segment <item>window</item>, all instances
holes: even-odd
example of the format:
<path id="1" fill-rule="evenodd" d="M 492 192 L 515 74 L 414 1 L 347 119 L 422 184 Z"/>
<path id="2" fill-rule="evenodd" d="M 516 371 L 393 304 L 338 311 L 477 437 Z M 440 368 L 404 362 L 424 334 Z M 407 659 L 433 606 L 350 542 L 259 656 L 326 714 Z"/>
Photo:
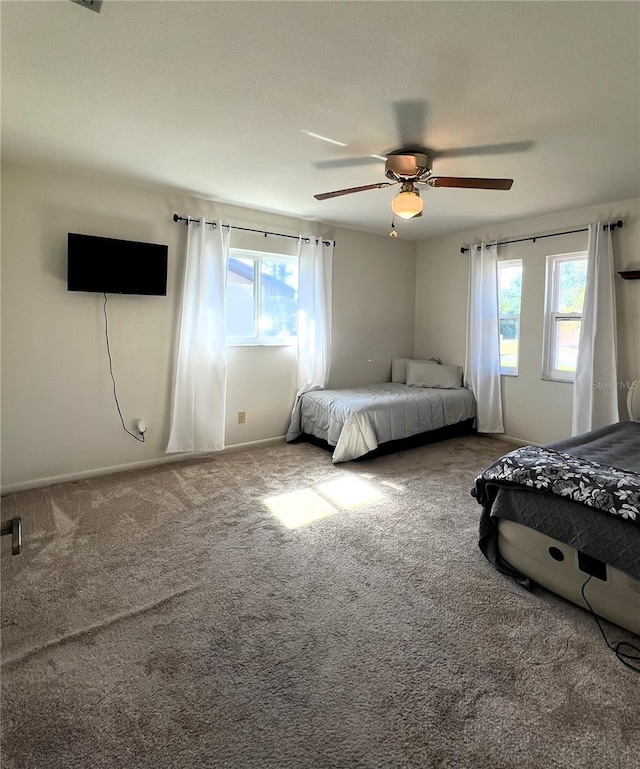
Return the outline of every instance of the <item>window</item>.
<path id="1" fill-rule="evenodd" d="M 298 301 L 298 261 L 296 257 L 230 248 L 227 281 L 227 343 L 231 345 L 271 345 L 293 344 L 296 340 Z"/>
<path id="2" fill-rule="evenodd" d="M 522 287 L 522 259 L 498 262 L 499 312 L 500 358 L 501 374 L 517 376 L 518 372 L 520 325 L 520 311 Z"/>
<path id="3" fill-rule="evenodd" d="M 544 347 L 543 356 L 543 378 L 567 381 L 573 381 L 576 368 L 578 347 L 587 274 L 587 258 L 585 252 L 573 254 L 547 256 Z"/>

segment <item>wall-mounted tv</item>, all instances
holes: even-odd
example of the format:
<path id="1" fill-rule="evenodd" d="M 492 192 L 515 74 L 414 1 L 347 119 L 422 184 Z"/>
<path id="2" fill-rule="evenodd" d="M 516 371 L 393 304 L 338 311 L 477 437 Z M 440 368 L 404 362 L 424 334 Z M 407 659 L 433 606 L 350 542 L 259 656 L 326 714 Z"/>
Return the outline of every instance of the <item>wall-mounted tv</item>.
<path id="1" fill-rule="evenodd" d="M 168 247 L 164 245 L 122 240 L 72 233 L 68 233 L 68 290 L 73 291 L 166 296 L 168 253 Z"/>

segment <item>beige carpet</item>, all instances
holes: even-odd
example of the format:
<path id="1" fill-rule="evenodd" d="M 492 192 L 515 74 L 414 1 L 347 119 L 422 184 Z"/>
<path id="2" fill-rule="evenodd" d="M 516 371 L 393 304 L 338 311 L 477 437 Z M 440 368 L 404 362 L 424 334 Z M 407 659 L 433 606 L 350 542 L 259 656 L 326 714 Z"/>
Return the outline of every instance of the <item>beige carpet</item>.
<path id="1" fill-rule="evenodd" d="M 454 767 L 464 769 L 592 768 L 635 769 L 640 765 L 640 677 L 620 664 L 606 648 L 590 615 L 541 589 L 529 593 L 493 570 L 475 546 L 479 507 L 468 493 L 476 474 L 509 447 L 492 439 L 470 436 L 362 462 L 332 467 L 329 454 L 309 444 L 280 444 L 11 495 L 3 500 L 2 519 L 21 514 L 25 525 L 24 553 L 13 559 L 2 542 L 2 769 L 167 769 L 211 767 L 229 769 L 361 769 Z M 631 637 L 606 624 L 613 637 Z"/>

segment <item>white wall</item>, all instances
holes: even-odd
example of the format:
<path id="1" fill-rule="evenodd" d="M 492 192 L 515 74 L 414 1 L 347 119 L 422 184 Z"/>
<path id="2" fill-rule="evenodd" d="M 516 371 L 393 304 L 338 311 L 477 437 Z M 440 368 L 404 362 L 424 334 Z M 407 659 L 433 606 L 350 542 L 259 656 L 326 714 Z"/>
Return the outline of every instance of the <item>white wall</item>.
<path id="1" fill-rule="evenodd" d="M 333 299 L 334 339 L 330 387 L 388 380 L 392 355 L 412 356 L 422 357 L 438 356 L 449 362 L 464 363 L 468 260 L 459 250 L 462 244 L 574 228 L 595 220 L 625 219 L 625 227 L 613 233 L 617 270 L 640 261 L 640 200 L 634 200 L 562 212 L 418 243 L 416 271 L 416 244 L 203 200 L 174 189 L 16 165 L 2 166 L 2 491 L 56 480 L 163 460 L 168 431 L 171 375 L 186 227 L 171 220 L 174 212 L 219 218 L 240 226 L 297 234 L 301 232 L 338 240 L 334 255 Z M 520 377 L 503 379 L 507 434 L 530 441 L 547 442 L 570 433 L 571 385 L 540 380 L 545 255 L 583 249 L 586 237 L 577 235 L 501 247 L 500 258 L 524 258 Z M 128 428 L 136 416 L 149 424 L 146 444 L 139 444 L 122 431 L 114 405 L 105 352 L 101 295 L 66 292 L 66 234 L 70 231 L 169 244 L 168 297 L 109 296 L 110 335 L 119 395 Z M 284 435 L 295 391 L 295 350 L 287 347 L 230 347 L 226 435 L 230 447 Z M 640 282 L 617 279 L 620 381 L 640 377 Z M 295 254 L 296 241 L 235 232 L 232 245 Z M 247 424 L 237 425 L 237 411 L 246 411 Z"/>
<path id="2" fill-rule="evenodd" d="M 330 386 L 383 381 L 389 378 L 391 356 L 413 353 L 415 262 L 415 244 L 204 200 L 175 189 L 136 185 L 130 182 L 5 164 L 2 175 L 2 491 L 163 459 L 168 433 L 171 375 L 187 227 L 172 222 L 173 212 L 222 219 L 235 225 L 293 234 L 303 233 L 335 239 L 333 293 L 334 350 Z M 134 418 L 145 418 L 149 427 L 144 445 L 123 433 L 115 408 L 106 357 L 101 295 L 68 292 L 66 288 L 66 233 L 73 232 L 169 244 L 168 297 L 110 296 L 108 306 L 111 344 L 120 401 L 128 428 Z M 284 435 L 295 394 L 295 349 L 284 347 L 229 348 L 226 443 L 232 446 Z M 295 241 L 234 232 L 232 246 L 295 254 Z M 246 424 L 237 425 L 237 411 L 246 411 Z"/>
<path id="3" fill-rule="evenodd" d="M 329 385 L 334 388 L 378 382 L 390 381 L 391 351 L 398 356 L 412 356 L 415 295 L 415 243 L 347 230 L 343 230 L 338 234 L 341 257 L 334 261 L 333 292 L 333 309 L 334 335 L 332 347 L 332 368 Z"/>
<path id="4" fill-rule="evenodd" d="M 640 199 L 558 212 L 539 217 L 502 224 L 485 231 L 475 230 L 421 242 L 418 246 L 416 290 L 416 323 L 415 352 L 417 357 L 438 356 L 449 362 L 463 364 L 465 355 L 465 322 L 468 291 L 468 254 L 460 254 L 460 246 L 475 242 L 515 238 L 559 230 L 580 228 L 593 221 L 624 220 L 624 228 L 613 232 L 616 270 L 623 270 L 631 263 L 640 261 Z M 572 384 L 541 380 L 545 264 L 547 255 L 585 250 L 586 233 L 502 246 L 498 250 L 499 259 L 523 258 L 523 289 L 521 315 L 520 363 L 518 377 L 502 377 L 506 434 L 530 442 L 544 443 L 570 435 L 572 399 Z M 640 377 L 640 281 L 628 281 L 616 276 L 616 287 L 618 322 L 619 380 L 624 382 Z M 625 404 L 627 391 L 620 387 L 621 418 L 627 419 Z"/>

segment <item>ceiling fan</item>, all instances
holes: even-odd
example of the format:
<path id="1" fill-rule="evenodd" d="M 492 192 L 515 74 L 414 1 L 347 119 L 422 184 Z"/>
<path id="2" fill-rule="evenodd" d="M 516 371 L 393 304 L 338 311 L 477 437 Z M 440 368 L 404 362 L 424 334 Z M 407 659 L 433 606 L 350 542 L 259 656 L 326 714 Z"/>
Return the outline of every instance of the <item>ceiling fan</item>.
<path id="1" fill-rule="evenodd" d="M 433 187 L 500 190 L 509 190 L 513 183 L 513 179 L 460 177 L 441 176 L 432 174 L 432 157 L 423 150 L 414 150 L 410 148 L 400 148 L 387 154 L 385 164 L 385 175 L 390 181 L 343 189 L 315 195 L 315 199 L 323 200 L 368 190 L 385 188 L 401 184 L 401 190 L 391 203 L 392 212 L 401 218 L 409 219 L 421 216 L 423 203 L 416 185 L 427 185 Z"/>

